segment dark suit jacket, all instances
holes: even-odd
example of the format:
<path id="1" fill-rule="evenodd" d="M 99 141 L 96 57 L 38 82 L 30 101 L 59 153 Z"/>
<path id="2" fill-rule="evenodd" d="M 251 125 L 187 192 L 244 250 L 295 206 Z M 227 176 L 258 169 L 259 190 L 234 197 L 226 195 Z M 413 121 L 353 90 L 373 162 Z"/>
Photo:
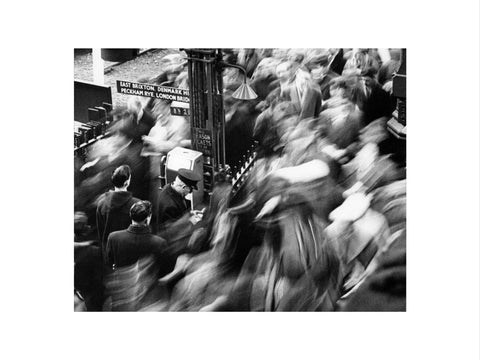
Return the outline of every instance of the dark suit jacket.
<path id="1" fill-rule="evenodd" d="M 369 97 L 363 101 L 364 122 L 364 126 L 368 125 L 373 121 L 379 118 L 384 117 L 390 117 L 392 113 L 391 102 L 390 98 L 388 93 L 383 90 L 378 83 L 372 81 L 370 93 Z"/>
<path id="2" fill-rule="evenodd" d="M 134 264 L 139 260 L 150 255 L 154 255 L 161 270 L 159 275 L 162 276 L 173 270 L 174 264 L 174 259 L 168 254 L 166 241 L 162 238 L 152 234 L 150 228 L 147 226 L 130 225 L 127 230 L 118 231 L 111 233 L 108 239 L 107 246 L 109 265 L 115 264 L 117 268 L 127 266 Z"/>
<path id="3" fill-rule="evenodd" d="M 105 264 L 107 260 L 106 245 L 109 234 L 114 231 L 123 230 L 127 228 L 131 222 L 129 212 L 132 205 L 140 199 L 133 197 L 131 193 L 127 191 L 111 191 L 104 194 L 99 201 L 96 213 L 96 218 L 97 228 L 103 256 Z"/>
<path id="4" fill-rule="evenodd" d="M 159 206 L 158 209 L 158 229 L 163 229 L 167 223 L 173 222 L 177 220 L 183 216 L 188 210 L 186 202 L 184 198 L 171 187 L 171 184 L 168 184 L 160 193 L 158 197 Z"/>

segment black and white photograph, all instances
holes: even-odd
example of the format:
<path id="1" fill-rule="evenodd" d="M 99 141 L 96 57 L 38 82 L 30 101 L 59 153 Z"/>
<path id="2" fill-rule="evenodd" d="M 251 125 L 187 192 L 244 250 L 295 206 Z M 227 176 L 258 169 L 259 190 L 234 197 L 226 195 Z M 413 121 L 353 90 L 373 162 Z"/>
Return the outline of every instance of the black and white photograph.
<path id="1" fill-rule="evenodd" d="M 229 360 L 268 359 L 403 360 L 408 359 L 479 360 L 480 352 L 480 2 L 467 0 L 439 1 L 344 0 L 340 2 L 245 0 L 238 2 L 214 0 L 192 1 L 115 0 L 71 2 L 7 2 L 2 9 L 1 93 L 2 97 L 2 221 L 1 359 L 104 360 L 159 359 Z"/>
<path id="2" fill-rule="evenodd" d="M 75 274 L 74 311 L 407 311 L 406 284 L 406 140 L 406 108 L 407 48 L 324 48 L 116 49 L 74 49 L 75 126 L 74 131 L 75 193 Z"/>

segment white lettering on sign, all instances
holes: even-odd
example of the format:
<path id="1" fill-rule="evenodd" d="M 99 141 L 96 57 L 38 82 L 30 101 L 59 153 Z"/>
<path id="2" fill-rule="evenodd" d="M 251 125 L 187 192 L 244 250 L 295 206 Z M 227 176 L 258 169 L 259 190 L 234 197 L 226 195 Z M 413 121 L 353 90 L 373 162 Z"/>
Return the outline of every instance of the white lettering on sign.
<path id="1" fill-rule="evenodd" d="M 186 103 L 190 103 L 189 94 L 189 90 L 185 89 L 162 86 L 124 81 L 117 80 L 117 92 L 123 94 L 131 95 L 142 96 L 160 99 L 165 100 L 176 101 Z"/>

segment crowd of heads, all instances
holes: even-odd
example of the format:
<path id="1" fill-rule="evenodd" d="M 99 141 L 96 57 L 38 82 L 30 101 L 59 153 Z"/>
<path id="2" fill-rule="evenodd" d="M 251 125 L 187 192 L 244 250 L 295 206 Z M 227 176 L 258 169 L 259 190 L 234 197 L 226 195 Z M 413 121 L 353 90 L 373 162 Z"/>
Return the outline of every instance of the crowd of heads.
<path id="1" fill-rule="evenodd" d="M 175 265 L 161 278 L 148 284 L 156 289 L 156 295 L 130 309 L 185 311 L 211 310 L 222 311 L 306 311 L 405 310 L 405 299 L 406 161 L 392 150 L 392 139 L 386 127 L 395 107 L 395 98 L 392 93 L 392 81 L 402 62 L 401 49 L 223 49 L 223 61 L 243 67 L 258 98 L 252 101 L 234 99 L 231 95 L 243 81 L 243 74 L 233 67 L 224 69 L 224 100 L 227 136 L 242 134 L 242 140 L 227 139 L 227 160 L 236 161 L 243 155 L 242 145 L 254 145 L 256 159 L 253 169 L 241 191 L 233 193 L 230 181 L 220 181 L 215 186 L 204 214 L 194 213 L 198 221 L 162 224 L 152 231 L 167 243 L 163 250 Z M 92 150 L 85 162 L 98 170 L 85 176 L 76 190 L 76 235 L 88 224 L 93 229 L 96 225 L 88 211 L 96 208 L 99 198 L 90 193 L 95 188 L 84 186 L 96 182 L 98 195 L 112 185 L 115 190 L 131 191 L 137 199 L 129 207 L 129 217 L 133 224 L 147 227 L 156 221 L 159 158 L 177 146 L 191 147 L 188 117 L 171 115 L 169 109 L 172 104 L 161 100 L 131 97 L 126 107 L 114 110 L 115 120 L 111 128 L 113 136 Z M 188 76 L 185 53 L 173 53 L 162 58 L 162 71 L 157 77 L 140 81 L 151 84 L 188 88 Z M 180 172 L 170 186 L 183 198 L 196 190 L 198 178 L 193 181 Z M 108 306 L 108 284 L 104 279 L 102 309 L 111 310 Z M 111 173 L 110 183 L 101 180 L 101 174 Z M 85 193 L 90 203 L 78 200 Z"/>

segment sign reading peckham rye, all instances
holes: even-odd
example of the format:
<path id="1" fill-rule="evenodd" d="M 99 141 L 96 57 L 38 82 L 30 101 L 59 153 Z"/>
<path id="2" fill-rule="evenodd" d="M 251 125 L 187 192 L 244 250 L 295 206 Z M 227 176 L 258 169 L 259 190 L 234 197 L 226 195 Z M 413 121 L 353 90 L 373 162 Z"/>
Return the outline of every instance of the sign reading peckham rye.
<path id="1" fill-rule="evenodd" d="M 117 80 L 117 92 L 122 94 L 149 97 L 164 100 L 176 101 L 180 102 L 189 103 L 189 89 L 184 89 L 169 87 L 156 85 L 137 83 Z"/>

